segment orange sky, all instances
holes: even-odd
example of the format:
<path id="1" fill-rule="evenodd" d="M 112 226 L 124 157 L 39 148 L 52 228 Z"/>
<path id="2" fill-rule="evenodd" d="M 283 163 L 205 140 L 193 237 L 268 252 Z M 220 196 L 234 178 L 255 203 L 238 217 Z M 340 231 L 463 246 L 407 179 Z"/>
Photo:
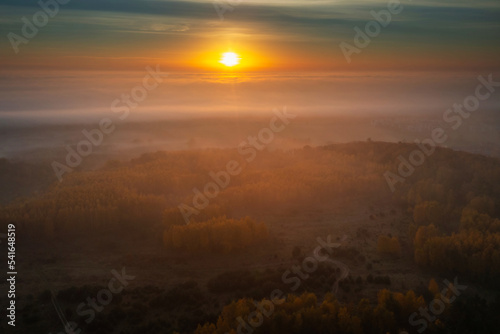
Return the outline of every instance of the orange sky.
<path id="1" fill-rule="evenodd" d="M 446 4 L 432 0 L 418 4 L 402 2 L 403 10 L 392 17 L 392 21 L 357 54 L 353 54 L 351 63 L 347 62 L 340 45 L 344 42 L 354 46 L 355 28 L 365 29 L 365 25 L 374 19 L 371 13 L 386 10 L 387 2 L 380 0 L 361 0 L 355 5 L 347 1 L 313 3 L 299 0 L 266 2 L 246 1 L 226 12 L 222 21 L 210 1 L 154 1 L 145 6 L 138 0 L 124 0 L 119 3 L 107 0 L 97 1 L 74 0 L 65 6 L 25 44 L 19 44 L 17 54 L 8 38 L 2 39 L 0 47 L 1 68 L 39 68 L 115 70 L 137 70 L 152 64 L 159 64 L 172 71 L 222 71 L 229 70 L 218 63 L 221 54 L 231 50 L 241 55 L 241 64 L 229 71 L 307 71 L 426 70 L 461 70 L 500 69 L 499 21 L 500 5 L 499 1 L 481 0 L 473 3 L 460 0 Z M 0 7 L 4 18 L 0 23 L 0 33 L 7 37 L 10 33 L 22 36 L 22 17 L 31 18 L 40 8 L 33 2 L 25 0 L 6 0 Z"/>

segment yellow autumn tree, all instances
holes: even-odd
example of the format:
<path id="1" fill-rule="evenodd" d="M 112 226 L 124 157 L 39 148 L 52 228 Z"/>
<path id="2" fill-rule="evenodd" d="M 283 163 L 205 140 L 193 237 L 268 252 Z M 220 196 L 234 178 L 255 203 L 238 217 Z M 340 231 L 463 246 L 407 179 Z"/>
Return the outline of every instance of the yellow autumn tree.
<path id="1" fill-rule="evenodd" d="M 204 251 L 225 253 L 244 248 L 267 239 L 268 234 L 267 226 L 263 223 L 257 222 L 248 217 L 243 218 L 239 220 L 234 219 L 230 219 L 225 216 L 220 216 L 201 223 L 192 223 L 188 225 L 174 225 L 167 228 L 164 233 L 163 240 L 166 247 L 194 252 Z"/>
<path id="2" fill-rule="evenodd" d="M 396 237 L 380 236 L 378 239 L 377 248 L 377 252 L 383 255 L 400 256 L 401 254 L 401 247 L 398 238 Z"/>

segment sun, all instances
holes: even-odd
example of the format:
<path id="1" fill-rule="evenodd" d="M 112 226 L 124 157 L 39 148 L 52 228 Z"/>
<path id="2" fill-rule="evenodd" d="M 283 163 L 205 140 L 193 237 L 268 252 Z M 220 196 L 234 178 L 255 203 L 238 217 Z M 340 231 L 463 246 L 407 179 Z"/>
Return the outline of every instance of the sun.
<path id="1" fill-rule="evenodd" d="M 223 53 L 220 61 L 218 61 L 226 66 L 231 67 L 232 67 L 239 64 L 240 59 L 241 59 L 236 53 L 232 52 L 225 52 L 227 53 Z"/>

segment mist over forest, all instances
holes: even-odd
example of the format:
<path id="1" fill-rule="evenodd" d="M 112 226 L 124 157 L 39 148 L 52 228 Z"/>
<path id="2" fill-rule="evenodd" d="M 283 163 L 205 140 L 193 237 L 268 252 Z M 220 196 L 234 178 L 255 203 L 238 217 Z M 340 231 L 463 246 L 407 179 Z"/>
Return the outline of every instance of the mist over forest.
<path id="1" fill-rule="evenodd" d="M 500 43 L 500 2 L 496 0 L 341 0 L 331 1 L 275 0 L 0 0 L 0 309 L 0 334 L 500 334 Z"/>

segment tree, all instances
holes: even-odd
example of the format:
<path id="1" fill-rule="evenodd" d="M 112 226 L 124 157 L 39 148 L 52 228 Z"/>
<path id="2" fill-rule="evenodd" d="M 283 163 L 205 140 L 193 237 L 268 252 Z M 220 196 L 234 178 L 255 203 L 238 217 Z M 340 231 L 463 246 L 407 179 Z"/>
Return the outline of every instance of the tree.
<path id="1" fill-rule="evenodd" d="M 377 250 L 379 253 L 384 255 L 399 256 L 401 255 L 401 247 L 399 241 L 397 237 L 390 237 L 386 236 L 382 235 L 384 236 L 379 236 L 377 244 Z"/>

